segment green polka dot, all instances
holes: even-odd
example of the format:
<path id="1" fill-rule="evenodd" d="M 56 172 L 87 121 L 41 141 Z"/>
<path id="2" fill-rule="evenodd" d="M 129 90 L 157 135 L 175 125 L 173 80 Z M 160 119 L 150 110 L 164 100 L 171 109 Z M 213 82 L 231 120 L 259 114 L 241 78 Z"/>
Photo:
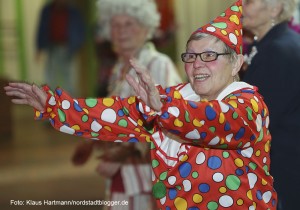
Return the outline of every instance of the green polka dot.
<path id="1" fill-rule="evenodd" d="M 248 120 L 252 121 L 253 119 L 253 110 L 251 108 L 247 107 L 246 109 L 248 114 Z"/>
<path id="2" fill-rule="evenodd" d="M 217 210 L 218 206 L 217 202 L 212 201 L 208 203 L 207 206 L 208 210 Z"/>
<path id="3" fill-rule="evenodd" d="M 94 137 L 100 136 L 99 135 L 99 134 L 94 132 L 91 132 L 91 136 Z"/>
<path id="4" fill-rule="evenodd" d="M 238 190 L 241 184 L 241 182 L 239 178 L 237 176 L 233 175 L 229 175 L 226 179 L 226 186 L 231 190 Z"/>
<path id="5" fill-rule="evenodd" d="M 155 149 L 156 148 L 154 143 L 151 141 L 150 145 L 150 149 Z"/>
<path id="6" fill-rule="evenodd" d="M 118 134 L 118 137 L 126 137 L 128 135 L 124 134 Z"/>
<path id="7" fill-rule="evenodd" d="M 92 108 L 96 106 L 97 104 L 97 99 L 93 98 L 88 98 L 90 99 L 86 99 L 85 102 L 88 107 Z"/>
<path id="8" fill-rule="evenodd" d="M 229 158 L 230 154 L 227 152 L 223 152 L 223 157 L 225 158 Z"/>
<path id="9" fill-rule="evenodd" d="M 209 128 L 209 129 L 213 134 L 216 130 L 216 128 L 212 126 L 212 127 Z"/>
<path id="10" fill-rule="evenodd" d="M 268 177 L 270 175 L 268 166 L 266 165 L 264 165 L 263 168 L 265 172 L 265 173 Z"/>
<path id="11" fill-rule="evenodd" d="M 182 189 L 181 186 L 178 185 L 174 187 L 178 190 L 181 190 Z"/>
<path id="12" fill-rule="evenodd" d="M 231 10 L 235 12 L 239 12 L 239 7 L 235 5 L 231 7 Z"/>
<path id="13" fill-rule="evenodd" d="M 237 119 L 238 117 L 238 113 L 236 112 L 234 112 L 232 116 L 234 118 L 232 119 Z"/>
<path id="14" fill-rule="evenodd" d="M 196 179 L 196 177 L 197 179 L 199 175 L 198 172 L 194 171 L 192 174 L 192 177 Z"/>
<path id="15" fill-rule="evenodd" d="M 152 168 L 156 168 L 159 164 L 159 162 L 155 159 L 153 160 L 152 161 Z"/>
<path id="16" fill-rule="evenodd" d="M 250 164 L 249 162 L 249 167 L 254 170 L 257 168 L 257 164 L 256 164 L 252 162 Z"/>
<path id="17" fill-rule="evenodd" d="M 119 127 L 120 126 L 123 127 L 127 127 L 128 126 L 128 122 L 126 120 L 122 119 L 118 122 Z"/>
<path id="18" fill-rule="evenodd" d="M 185 121 L 189 123 L 190 121 L 189 112 L 187 111 L 185 111 Z"/>
<path id="19" fill-rule="evenodd" d="M 167 177 L 167 172 L 166 171 L 162 173 L 161 173 L 159 177 L 160 180 L 164 181 Z"/>
<path id="20" fill-rule="evenodd" d="M 66 116 L 64 112 L 60 109 L 58 109 L 58 114 L 60 122 L 65 122 L 66 120 Z"/>
<path id="21" fill-rule="evenodd" d="M 129 115 L 129 111 L 126 107 L 122 107 L 124 108 L 122 109 L 125 115 Z"/>
<path id="22" fill-rule="evenodd" d="M 82 117 L 82 121 L 85 122 L 87 122 L 89 118 L 88 117 L 87 115 L 83 115 Z"/>
<path id="23" fill-rule="evenodd" d="M 223 29 L 227 28 L 227 24 L 224 22 L 216 22 L 218 23 L 214 23 L 210 24 L 217 28 L 222 29 Z"/>
<path id="24" fill-rule="evenodd" d="M 166 196 L 166 186 L 160 181 L 154 184 L 152 189 L 152 193 L 155 199 L 160 199 Z"/>

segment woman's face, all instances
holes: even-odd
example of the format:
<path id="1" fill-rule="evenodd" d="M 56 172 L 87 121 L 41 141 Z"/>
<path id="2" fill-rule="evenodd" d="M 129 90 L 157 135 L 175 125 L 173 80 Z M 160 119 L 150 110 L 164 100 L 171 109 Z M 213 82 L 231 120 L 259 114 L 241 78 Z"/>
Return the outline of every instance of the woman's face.
<path id="1" fill-rule="evenodd" d="M 198 55 L 196 59 L 193 63 L 185 63 L 185 70 L 189 80 L 194 90 L 202 99 L 213 100 L 217 98 L 217 97 L 223 89 L 233 82 L 233 77 L 237 72 L 239 70 L 233 70 L 233 66 L 230 62 L 230 55 L 219 55 L 215 61 L 207 62 L 203 62 Z M 217 42 L 210 37 L 206 37 L 199 40 L 190 41 L 188 45 L 187 52 L 192 53 L 200 53 L 208 51 L 214 51 L 218 53 L 225 53 L 224 48 L 222 42 Z"/>
<path id="2" fill-rule="evenodd" d="M 257 35 L 261 34 L 265 34 L 271 27 L 271 22 L 272 18 L 271 7 L 268 7 L 266 3 L 265 4 L 263 0 L 244 0 L 243 3 L 243 26 L 247 29 L 251 31 L 253 33 Z"/>
<path id="3" fill-rule="evenodd" d="M 114 46 L 115 51 L 118 53 L 134 51 L 136 51 L 141 47 L 142 47 L 146 39 L 148 31 L 146 27 L 139 23 L 138 20 L 133 17 L 123 14 L 125 15 L 115 15 L 111 20 L 111 39 Z"/>

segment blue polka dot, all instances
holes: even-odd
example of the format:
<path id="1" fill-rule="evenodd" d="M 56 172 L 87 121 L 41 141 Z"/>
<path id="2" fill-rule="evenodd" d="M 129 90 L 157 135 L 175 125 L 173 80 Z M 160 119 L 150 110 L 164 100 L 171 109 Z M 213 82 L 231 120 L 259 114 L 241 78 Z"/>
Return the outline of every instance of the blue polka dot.
<path id="1" fill-rule="evenodd" d="M 220 167 L 222 163 L 221 159 L 220 158 L 216 156 L 213 156 L 209 158 L 207 162 L 209 168 L 214 170 L 220 168 Z"/>
<path id="2" fill-rule="evenodd" d="M 117 113 L 118 115 L 119 116 L 121 117 L 125 115 L 122 109 L 120 109 L 120 111 L 119 109 Z"/>
<path id="3" fill-rule="evenodd" d="M 166 94 L 170 93 L 171 89 L 170 87 L 169 87 L 165 89 Z"/>
<path id="4" fill-rule="evenodd" d="M 170 189 L 169 192 L 169 198 L 172 200 L 176 198 L 177 194 L 177 190 L 175 189 Z"/>
<path id="5" fill-rule="evenodd" d="M 243 127 L 241 127 L 238 132 L 237 132 L 235 136 L 235 140 L 239 140 L 244 136 L 245 132 L 245 128 Z"/>
<path id="6" fill-rule="evenodd" d="M 209 192 L 210 188 L 210 186 L 208 184 L 204 183 L 202 185 L 201 183 L 198 187 L 198 188 L 201 193 L 205 193 Z"/>
<path id="7" fill-rule="evenodd" d="M 236 171 L 236 175 L 239 176 L 243 175 L 244 173 L 245 172 L 241 169 L 237 169 Z"/>
<path id="8" fill-rule="evenodd" d="M 127 141 L 129 142 L 139 142 L 137 138 L 132 138 Z"/>
<path id="9" fill-rule="evenodd" d="M 73 105 L 75 110 L 79 112 L 82 112 L 83 110 L 76 101 L 75 103 L 74 101 Z"/>
<path id="10" fill-rule="evenodd" d="M 169 95 L 166 99 L 166 102 L 170 103 L 171 101 L 172 103 L 172 99 Z"/>
<path id="11" fill-rule="evenodd" d="M 224 126 L 224 130 L 227 131 L 229 131 L 231 128 L 230 124 L 227 122 L 226 122 Z"/>
<path id="12" fill-rule="evenodd" d="M 189 208 L 187 209 L 189 210 L 201 210 L 197 207 L 191 207 Z"/>
<path id="13" fill-rule="evenodd" d="M 178 171 L 179 169 L 180 176 L 183 178 L 187 178 L 185 177 L 189 176 L 190 173 L 192 169 L 192 167 L 190 163 L 185 162 L 180 165 Z"/>
<path id="14" fill-rule="evenodd" d="M 256 196 L 258 200 L 262 200 L 262 193 L 259 189 L 256 193 Z"/>
<path id="15" fill-rule="evenodd" d="M 210 105 L 206 106 L 205 111 L 206 116 L 208 120 L 214 120 L 216 117 L 216 113 L 214 109 L 210 106 L 208 106 Z"/>
<path id="16" fill-rule="evenodd" d="M 207 133 L 205 132 L 204 132 L 200 133 L 200 135 L 201 139 L 205 139 L 207 135 Z"/>
<path id="17" fill-rule="evenodd" d="M 188 102 L 188 103 L 191 107 L 195 109 L 198 108 L 197 104 L 195 102 L 189 101 Z"/>
<path id="18" fill-rule="evenodd" d="M 161 116 L 162 119 L 168 119 L 169 117 L 169 113 L 168 112 L 164 112 Z"/>
<path id="19" fill-rule="evenodd" d="M 56 94 L 59 96 L 63 95 L 62 94 L 62 90 L 58 88 L 58 89 L 55 90 Z"/>

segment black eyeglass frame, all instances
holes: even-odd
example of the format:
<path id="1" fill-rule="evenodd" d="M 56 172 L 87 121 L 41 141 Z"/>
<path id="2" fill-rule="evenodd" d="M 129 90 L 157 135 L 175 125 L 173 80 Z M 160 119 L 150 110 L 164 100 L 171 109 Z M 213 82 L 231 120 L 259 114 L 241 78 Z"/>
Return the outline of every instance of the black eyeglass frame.
<path id="1" fill-rule="evenodd" d="M 214 51 L 204 51 L 206 52 L 198 53 L 190 53 L 186 52 L 181 54 L 181 58 L 184 63 L 192 63 L 196 61 L 197 57 L 198 55 L 202 61 L 205 62 L 211 62 L 217 60 L 219 55 L 228 55 L 232 53 L 218 53 Z M 214 59 L 212 60 L 207 60 L 209 61 L 203 60 L 202 55 L 207 53 L 212 53 L 216 55 Z M 184 60 L 184 56 L 188 54 L 191 54 L 196 55 L 196 56 L 194 61 L 188 62 Z"/>

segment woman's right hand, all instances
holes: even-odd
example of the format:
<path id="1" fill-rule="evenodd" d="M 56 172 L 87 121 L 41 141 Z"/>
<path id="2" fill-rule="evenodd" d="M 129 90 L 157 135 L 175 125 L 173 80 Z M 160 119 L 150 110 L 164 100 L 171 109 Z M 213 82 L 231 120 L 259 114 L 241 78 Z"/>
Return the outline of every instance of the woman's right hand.
<path id="1" fill-rule="evenodd" d="M 42 112 L 42 110 L 43 112 L 45 107 L 47 98 L 47 93 L 43 90 L 34 84 L 32 85 L 26 83 L 12 82 L 5 86 L 4 89 L 7 96 L 13 97 L 12 102 L 16 104 L 28 105 Z"/>

